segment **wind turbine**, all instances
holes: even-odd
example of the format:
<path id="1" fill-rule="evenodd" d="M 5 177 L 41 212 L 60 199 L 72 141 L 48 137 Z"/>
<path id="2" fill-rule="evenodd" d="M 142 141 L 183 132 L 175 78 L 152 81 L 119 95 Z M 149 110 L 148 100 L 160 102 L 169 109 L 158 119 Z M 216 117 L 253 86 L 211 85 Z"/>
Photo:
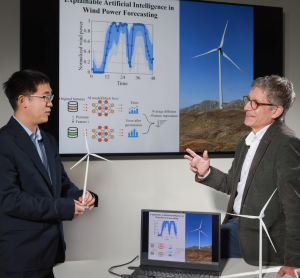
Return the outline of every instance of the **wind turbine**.
<path id="1" fill-rule="evenodd" d="M 206 236 L 208 237 L 201 229 L 201 224 L 202 226 L 203 218 L 200 224 L 199 229 L 197 229 L 189 232 L 199 231 L 199 250 L 200 248 L 200 233 L 202 233 Z"/>
<path id="2" fill-rule="evenodd" d="M 221 55 L 222 55 L 235 65 L 241 72 L 243 72 L 228 56 L 224 53 L 222 49 L 224 42 L 225 33 L 227 28 L 228 23 L 228 19 L 227 21 L 223 35 L 221 42 L 218 48 L 216 48 L 207 52 L 203 54 L 192 57 L 192 59 L 198 57 L 211 53 L 219 51 L 219 96 L 220 99 L 219 104 L 219 108 L 222 109 L 223 109 L 223 103 L 222 84 L 222 78 L 221 59 Z"/>
<path id="3" fill-rule="evenodd" d="M 264 222 L 263 220 L 264 214 L 264 212 L 268 204 L 275 193 L 277 189 L 277 187 L 267 202 L 262 209 L 259 215 L 259 216 L 240 215 L 235 215 L 235 216 L 243 217 L 248 218 L 254 219 L 258 219 L 260 220 L 259 231 L 259 278 L 262 278 L 262 227 L 263 227 L 274 249 L 276 253 L 278 253 L 277 252 L 270 237 Z M 234 215 L 229 213 L 226 214 Z"/>
<path id="4" fill-rule="evenodd" d="M 87 140 L 87 134 L 84 129 L 84 132 L 85 142 L 87 153 L 87 154 L 74 165 L 69 169 L 71 170 L 80 163 L 87 157 L 86 170 L 85 175 L 84 188 L 82 200 L 82 203 L 84 203 L 84 200 L 86 193 L 87 178 L 89 165 L 89 157 L 92 156 L 102 159 L 106 161 L 113 162 L 109 160 L 95 154 L 91 153 L 90 153 Z"/>

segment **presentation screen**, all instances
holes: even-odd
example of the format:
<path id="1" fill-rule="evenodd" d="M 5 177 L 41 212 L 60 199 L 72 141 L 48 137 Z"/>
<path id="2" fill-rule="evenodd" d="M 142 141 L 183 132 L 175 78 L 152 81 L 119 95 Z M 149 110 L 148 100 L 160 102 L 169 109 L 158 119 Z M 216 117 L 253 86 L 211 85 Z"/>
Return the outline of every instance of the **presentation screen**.
<path id="1" fill-rule="evenodd" d="M 271 35 L 282 31 L 270 25 L 263 28 L 270 28 L 267 39 L 262 37 L 259 32 L 260 21 L 265 19 L 264 7 L 215 3 L 211 2 L 162 0 L 140 1 L 62 0 L 52 0 L 51 10 L 57 23 L 43 29 L 47 40 L 53 39 L 56 52 L 46 48 L 44 58 L 49 60 L 48 66 L 30 62 L 25 36 L 29 20 L 32 24 L 31 9 L 38 9 L 40 5 L 47 9 L 47 3 L 33 5 L 32 1 L 23 0 L 21 7 L 22 19 L 25 24 L 22 28 L 22 50 L 26 55 L 22 55 L 22 68 L 33 68 L 42 70 L 50 76 L 55 99 L 53 110 L 54 120 L 45 126 L 53 132 L 59 141 L 59 150 L 62 155 L 73 155 L 86 153 L 85 136 L 92 153 L 112 155 L 147 154 L 179 154 L 190 148 L 197 152 L 207 151 L 215 153 L 234 153 L 239 138 L 250 131 L 249 127 L 243 125 L 245 115 L 242 98 L 249 93 L 253 79 L 258 76 L 269 74 L 282 74 L 282 54 L 276 68 L 258 69 L 259 65 L 272 58 L 264 54 L 269 45 L 261 45 L 271 37 L 275 51 L 282 52 L 282 40 L 274 42 Z M 282 28 L 282 9 L 274 8 L 266 8 L 272 12 L 266 14 Z"/>

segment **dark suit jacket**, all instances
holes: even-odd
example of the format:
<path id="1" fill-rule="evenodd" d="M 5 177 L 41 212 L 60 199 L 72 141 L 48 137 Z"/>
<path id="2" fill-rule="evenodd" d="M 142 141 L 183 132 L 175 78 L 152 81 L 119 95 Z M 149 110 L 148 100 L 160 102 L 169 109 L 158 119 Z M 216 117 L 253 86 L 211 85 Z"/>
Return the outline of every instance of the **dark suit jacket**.
<path id="1" fill-rule="evenodd" d="M 42 136 L 51 173 L 52 185 L 49 179 L 48 174 L 31 139 L 23 128 L 15 119 L 11 118 L 7 125 L 0 129 L 0 269 L 4 271 L 24 272 L 50 268 L 56 263 L 65 261 L 65 246 L 63 234 L 62 220 L 73 220 L 75 210 L 74 199 L 78 199 L 82 192 L 69 179 L 62 165 L 55 138 L 41 130 Z"/>
<path id="2" fill-rule="evenodd" d="M 280 121 L 275 121 L 268 129 L 262 138 L 252 162 L 246 183 L 241 205 L 241 214 L 258 216 L 261 210 L 276 188 L 278 189 L 265 211 L 264 221 L 277 251 L 277 253 L 274 251 L 264 231 L 263 234 L 263 265 L 282 265 L 300 267 L 300 140 L 296 138 L 293 131 Z M 222 192 L 230 195 L 227 212 L 232 213 L 234 201 L 237 193 L 237 185 L 239 181 L 242 167 L 248 148 L 245 142 L 246 135 L 239 140 L 232 166 L 227 175 L 212 166 L 210 175 L 200 182 Z M 241 251 L 244 259 L 248 263 L 254 265 L 258 265 L 259 251 L 259 220 L 243 218 L 239 218 L 238 232 Z M 228 221 L 229 216 L 227 214 L 223 222 L 224 224 Z"/>

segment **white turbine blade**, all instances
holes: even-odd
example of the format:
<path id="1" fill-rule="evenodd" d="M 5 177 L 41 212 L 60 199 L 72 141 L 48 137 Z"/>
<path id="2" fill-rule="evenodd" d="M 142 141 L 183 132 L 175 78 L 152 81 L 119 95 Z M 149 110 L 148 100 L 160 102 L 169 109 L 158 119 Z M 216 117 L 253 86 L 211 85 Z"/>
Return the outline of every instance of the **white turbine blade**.
<path id="1" fill-rule="evenodd" d="M 264 212 L 271 199 L 275 193 L 277 189 L 277 187 L 267 202 L 264 206 L 261 211 L 260 216 L 263 215 Z"/>
<path id="2" fill-rule="evenodd" d="M 109 160 L 95 154 L 89 154 L 91 155 L 98 158 L 102 159 L 109 162 L 113 162 Z"/>
<path id="3" fill-rule="evenodd" d="M 201 221 L 199 229 L 201 229 L 201 224 L 202 226 L 203 218 L 202 221 Z"/>
<path id="4" fill-rule="evenodd" d="M 89 152 L 90 154 L 87 140 L 87 135 L 86 134 L 84 135 L 85 139 L 86 149 L 89 155 Z"/>
<path id="5" fill-rule="evenodd" d="M 192 57 L 192 59 L 198 57 L 211 53 L 218 51 L 217 47 L 216 49 L 214 49 L 210 51 L 203 54 Z"/>
<path id="6" fill-rule="evenodd" d="M 242 72 L 243 72 L 230 58 L 223 52 L 221 50 L 221 54 L 230 61 Z"/>
<path id="7" fill-rule="evenodd" d="M 277 252 L 270 237 L 264 222 L 261 218 L 262 224 L 262 225 L 271 243 L 276 253 L 277 253 Z"/>
<path id="8" fill-rule="evenodd" d="M 224 43 L 224 40 L 225 34 L 227 27 L 228 23 L 228 19 L 227 21 L 223 35 L 219 48 L 220 47 L 221 49 Z"/>
<path id="9" fill-rule="evenodd" d="M 204 235 L 208 237 L 203 231 L 201 231 Z"/>
<path id="10" fill-rule="evenodd" d="M 227 214 L 235 216 L 249 218 L 253 219 L 257 219 L 260 217 L 256 216 L 243 215 L 239 215 L 228 213 Z"/>
<path id="11" fill-rule="evenodd" d="M 88 175 L 89 161 L 89 155 L 87 158 L 86 171 L 85 175 L 84 188 L 83 192 L 82 203 L 84 203 L 84 200 L 86 193 L 87 177 Z"/>
<path id="12" fill-rule="evenodd" d="M 189 231 L 191 232 L 198 231 L 200 229 L 195 229 L 197 230 Z"/>
<path id="13" fill-rule="evenodd" d="M 83 158 L 79 160 L 76 164 L 71 167 L 70 170 L 72 169 L 85 159 L 88 155 L 87 153 Z"/>

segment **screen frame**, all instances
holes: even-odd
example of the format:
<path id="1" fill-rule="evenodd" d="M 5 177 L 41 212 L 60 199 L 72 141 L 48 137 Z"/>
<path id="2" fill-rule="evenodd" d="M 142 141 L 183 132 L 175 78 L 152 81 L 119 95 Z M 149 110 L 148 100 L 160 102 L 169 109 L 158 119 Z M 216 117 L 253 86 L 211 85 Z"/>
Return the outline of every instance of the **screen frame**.
<path id="1" fill-rule="evenodd" d="M 59 144 L 59 0 L 39 1 L 41 0 L 20 0 L 20 13 L 21 17 L 20 24 L 20 69 L 33 69 L 38 70 L 49 76 L 54 95 L 52 112 L 48 122 L 41 125 L 41 128 L 54 136 Z M 212 1 L 190 0 L 184 0 L 182 1 L 201 2 L 254 7 L 254 79 L 261 76 L 276 74 L 283 76 L 283 8 L 278 7 L 251 5 Z M 182 158 L 185 152 L 176 152 L 142 153 L 97 153 L 100 155 L 113 159 L 159 159 Z M 230 158 L 234 157 L 235 152 L 210 152 L 211 158 Z M 69 158 L 71 159 L 82 155 L 85 153 L 73 153 L 71 154 L 61 154 L 61 157 Z M 197 154 L 202 154 L 198 151 Z"/>

